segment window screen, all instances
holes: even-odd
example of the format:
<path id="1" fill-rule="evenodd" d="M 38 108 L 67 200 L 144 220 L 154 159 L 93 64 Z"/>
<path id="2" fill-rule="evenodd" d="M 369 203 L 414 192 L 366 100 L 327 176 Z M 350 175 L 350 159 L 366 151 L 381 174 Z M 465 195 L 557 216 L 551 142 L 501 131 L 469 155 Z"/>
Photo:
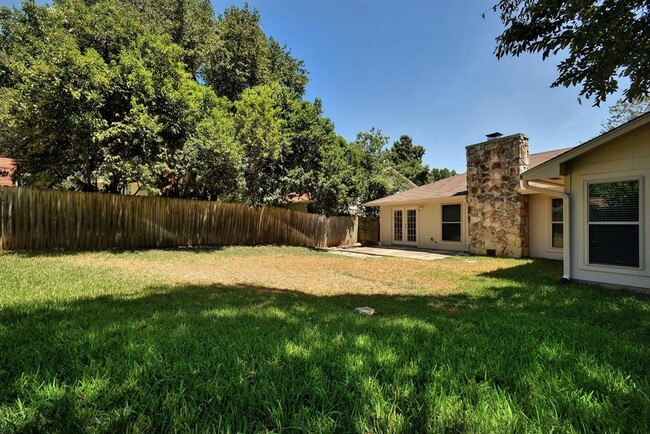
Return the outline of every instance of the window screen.
<path id="1" fill-rule="evenodd" d="M 442 205 L 442 241 L 450 241 L 461 242 L 461 208 L 460 204 L 455 204 L 451 205 Z"/>
<path id="2" fill-rule="evenodd" d="M 588 202 L 589 209 L 588 216 L 588 239 L 589 264 L 595 264 L 621 266 L 638 268 L 640 264 L 639 255 L 640 245 L 639 180 L 588 184 Z"/>

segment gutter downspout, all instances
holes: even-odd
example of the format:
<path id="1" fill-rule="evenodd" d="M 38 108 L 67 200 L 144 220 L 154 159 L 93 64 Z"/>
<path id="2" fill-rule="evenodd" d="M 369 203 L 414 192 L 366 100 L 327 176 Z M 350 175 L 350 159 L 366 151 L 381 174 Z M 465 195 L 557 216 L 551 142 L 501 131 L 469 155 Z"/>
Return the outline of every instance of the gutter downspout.
<path id="1" fill-rule="evenodd" d="M 563 275 L 562 280 L 567 283 L 571 278 L 571 259 L 570 236 L 570 196 L 566 193 L 549 188 L 544 188 L 531 186 L 528 180 L 522 180 L 522 188 L 531 191 L 548 195 L 554 197 L 558 197 L 563 199 L 563 221 L 564 225 L 563 238 Z"/>

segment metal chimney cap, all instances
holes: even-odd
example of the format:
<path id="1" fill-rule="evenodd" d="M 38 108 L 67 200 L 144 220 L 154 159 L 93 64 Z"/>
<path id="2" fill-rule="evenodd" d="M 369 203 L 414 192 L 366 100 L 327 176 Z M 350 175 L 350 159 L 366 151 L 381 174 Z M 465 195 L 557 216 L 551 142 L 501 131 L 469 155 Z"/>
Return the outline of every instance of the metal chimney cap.
<path id="1" fill-rule="evenodd" d="M 499 138 L 503 136 L 503 134 L 499 132 L 493 132 L 495 133 L 487 134 L 486 137 L 490 140 Z"/>

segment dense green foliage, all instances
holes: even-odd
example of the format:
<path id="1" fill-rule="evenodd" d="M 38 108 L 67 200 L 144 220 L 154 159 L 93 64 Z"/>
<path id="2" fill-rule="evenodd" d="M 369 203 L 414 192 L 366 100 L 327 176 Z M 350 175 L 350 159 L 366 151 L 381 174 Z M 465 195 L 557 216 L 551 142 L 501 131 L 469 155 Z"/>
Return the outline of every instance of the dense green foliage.
<path id="1" fill-rule="evenodd" d="M 272 38 L 266 36 L 261 28 L 259 13 L 246 7 L 242 9 L 232 7 L 226 10 L 219 18 L 215 26 L 215 36 L 207 54 L 203 74 L 206 80 L 218 94 L 234 100 L 246 89 L 265 84 L 279 83 L 291 89 L 300 96 L 304 93 L 307 82 L 307 73 L 302 61 L 292 57 L 288 51 Z"/>
<path id="2" fill-rule="evenodd" d="M 647 432 L 650 415 L 650 304 L 649 297 L 573 283 L 559 286 L 560 262 L 475 258 L 455 258 L 439 261 L 408 261 L 388 258 L 357 259 L 296 248 L 259 247 L 216 250 L 35 254 L 0 254 L 0 432 L 96 433 L 131 432 L 433 432 L 511 433 Z M 345 294 L 317 296 L 301 291 L 279 289 L 308 283 L 316 270 L 326 269 L 334 287 L 346 288 L 374 264 L 389 275 L 407 275 L 403 281 L 383 277 L 393 294 Z M 209 277 L 227 267 L 239 268 L 259 263 L 256 284 L 220 284 Z M 305 271 L 281 277 L 265 262 L 274 259 Z M 181 273 L 168 278 L 149 272 L 153 267 L 168 270 L 182 269 L 199 282 L 187 283 Z M 354 307 L 368 305 L 378 310 L 376 316 L 362 317 L 351 312 Z M 458 287 L 439 294 L 430 287 L 441 280 L 447 289 L 462 280 Z M 467 267 L 495 271 L 468 273 Z"/>
<path id="3" fill-rule="evenodd" d="M 395 169 L 419 186 L 426 184 L 432 181 L 432 177 L 428 166 L 422 164 L 422 158 L 425 152 L 424 147 L 414 144 L 411 137 L 407 135 L 402 135 L 399 140 L 394 143 L 389 153 L 388 158 Z"/>
<path id="4" fill-rule="evenodd" d="M 41 7 L 29 0 L 19 9 L 0 8 L 0 153 L 18 160 L 17 174 L 24 185 L 119 193 L 134 183 L 151 194 L 200 199 L 241 201 L 256 205 L 282 205 L 290 194 L 309 194 L 315 211 L 328 214 L 362 212 L 361 203 L 407 188 L 386 170 L 391 166 L 419 185 L 430 179 L 427 167 L 420 164 L 424 150 L 405 136 L 389 152 L 384 148 L 389 139 L 374 131 L 363 133 L 352 144 L 336 135 L 332 121 L 324 117 L 321 100 L 310 102 L 302 99 L 308 79 L 303 63 L 262 30 L 258 11 L 233 7 L 216 17 L 208 0 L 121 1 L 117 0 L 57 0 L 52 7 Z"/>
<path id="5" fill-rule="evenodd" d="M 647 0 L 607 0 L 603 1 L 589 0 L 574 1 L 558 0 L 499 0 L 494 7 L 506 28 L 497 39 L 496 55 L 500 58 L 509 55 L 519 56 L 524 53 L 541 53 L 544 60 L 553 54 L 567 57 L 558 64 L 558 77 L 551 86 L 583 86 L 579 95 L 589 98 L 593 97 L 596 105 L 606 100 L 607 96 L 619 90 L 619 79 L 624 79 L 625 86 L 624 95 L 627 100 L 634 100 L 648 95 L 650 88 L 650 47 L 647 42 L 650 38 L 650 9 Z"/>
<path id="6" fill-rule="evenodd" d="M 450 170 L 447 168 L 437 169 L 439 168 L 433 168 L 431 171 L 431 177 L 433 181 L 437 181 L 443 179 L 453 176 L 457 174 L 455 170 Z"/>
<path id="7" fill-rule="evenodd" d="M 125 2 L 133 6 L 141 15 L 143 20 L 152 31 L 160 34 L 169 35 L 174 43 L 182 47 L 185 66 L 189 72 L 198 77 L 204 67 L 206 55 L 213 43 L 216 24 L 212 7 L 210 0 L 125 0 Z M 94 3 L 98 0 L 84 0 L 90 4 Z"/>

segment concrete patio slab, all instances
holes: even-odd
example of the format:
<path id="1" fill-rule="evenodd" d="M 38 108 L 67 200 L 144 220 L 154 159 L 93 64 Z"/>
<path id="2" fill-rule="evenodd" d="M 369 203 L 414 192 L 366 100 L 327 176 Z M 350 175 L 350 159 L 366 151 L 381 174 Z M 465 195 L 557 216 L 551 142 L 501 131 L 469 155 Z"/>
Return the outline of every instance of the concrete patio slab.
<path id="1" fill-rule="evenodd" d="M 468 256 L 463 252 L 440 250 L 435 250 L 411 248 L 407 247 L 383 246 L 369 247 L 355 246 L 343 248 L 337 247 L 328 249 L 333 253 L 354 257 L 393 257 L 413 259 L 424 260 L 433 260 L 442 259 L 454 256 Z"/>

